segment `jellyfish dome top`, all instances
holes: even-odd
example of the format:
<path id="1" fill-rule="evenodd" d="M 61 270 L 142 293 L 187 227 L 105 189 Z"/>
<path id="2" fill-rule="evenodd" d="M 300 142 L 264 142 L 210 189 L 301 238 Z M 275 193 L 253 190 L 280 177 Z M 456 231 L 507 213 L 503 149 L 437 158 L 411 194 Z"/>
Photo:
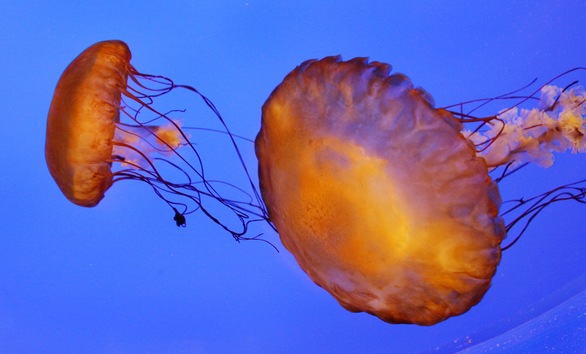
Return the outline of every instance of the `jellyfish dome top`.
<path id="1" fill-rule="evenodd" d="M 306 61 L 290 73 L 272 93 L 262 108 L 262 127 L 256 139 L 256 152 L 259 162 L 260 188 L 272 220 L 285 246 L 312 280 L 332 294 L 346 310 L 368 312 L 388 322 L 430 325 L 465 312 L 480 301 L 490 285 L 501 257 L 501 242 L 506 234 L 505 222 L 499 214 L 501 203 L 498 186 L 489 175 L 489 168 L 512 162 L 519 151 L 486 142 L 498 141 L 498 126 L 483 136 L 478 129 L 463 135 L 464 122 L 488 125 L 496 117 L 482 121 L 456 117 L 446 109 L 434 109 L 431 96 L 422 89 L 415 88 L 409 79 L 401 74 L 390 74 L 390 65 L 359 58 L 344 62 L 340 57 L 328 57 L 321 60 Z M 481 154 L 491 150 L 490 165 Z M 469 137 L 478 132 L 478 145 Z"/>
<path id="2" fill-rule="evenodd" d="M 125 90 L 131 56 L 128 46 L 120 41 L 110 41 L 96 44 L 86 50 L 66 69 L 58 83 L 48 116 L 46 146 L 46 160 L 51 174 L 66 197 L 75 204 L 89 207 L 97 205 L 103 197 L 105 192 L 112 184 L 113 175 L 111 171 L 113 143 L 116 124 L 119 120 L 119 112 L 121 92 Z"/>
<path id="3" fill-rule="evenodd" d="M 108 189 L 115 183 L 121 181 L 139 181 L 151 186 L 155 194 L 168 204 L 174 212 L 174 219 L 178 226 L 186 226 L 185 215 L 200 210 L 204 215 L 227 231 L 238 240 L 244 238 L 250 221 L 267 221 L 266 209 L 250 178 L 233 135 L 213 103 L 192 86 L 174 84 L 173 80 L 160 76 L 140 73 L 130 64 L 131 53 L 127 44 L 117 39 L 97 43 L 89 47 L 70 63 L 58 81 L 48 115 L 46 137 L 45 156 L 50 173 L 64 195 L 72 202 L 80 206 L 92 207 L 100 203 Z M 214 115 L 220 138 L 226 138 L 250 185 L 241 187 L 209 177 L 204 168 L 201 154 L 190 140 L 190 135 L 175 116 L 185 111 L 178 109 L 163 111 L 155 107 L 156 99 L 179 89 L 195 94 Z M 239 226 L 227 223 L 221 216 L 227 210 L 234 216 Z"/>

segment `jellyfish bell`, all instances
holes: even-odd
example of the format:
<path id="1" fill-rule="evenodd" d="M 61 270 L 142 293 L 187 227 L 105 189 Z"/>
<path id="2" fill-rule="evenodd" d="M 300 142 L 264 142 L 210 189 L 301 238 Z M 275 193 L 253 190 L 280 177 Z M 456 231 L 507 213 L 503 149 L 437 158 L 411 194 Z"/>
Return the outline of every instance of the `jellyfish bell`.
<path id="1" fill-rule="evenodd" d="M 116 124 L 119 120 L 119 110 L 122 91 L 126 89 L 126 83 L 131 55 L 129 48 L 124 42 L 118 41 L 99 42 L 87 49 L 67 67 L 57 85 L 48 116 L 45 154 L 48 167 L 50 172 L 63 194 L 72 202 L 81 206 L 91 207 L 98 204 L 112 183 L 111 161 Z"/>
<path id="2" fill-rule="evenodd" d="M 474 135 L 505 120 L 498 116 L 479 119 L 433 107 L 431 96 L 423 90 L 415 88 L 409 79 L 401 74 L 390 74 L 390 65 L 359 58 L 344 62 L 338 56 L 323 59 L 307 61 L 292 71 L 272 93 L 262 108 L 262 127 L 256 139 L 256 152 L 259 162 L 260 188 L 270 216 L 285 246 L 312 280 L 331 294 L 348 310 L 368 312 L 388 322 L 430 325 L 465 312 L 480 301 L 490 285 L 501 256 L 501 243 L 508 229 L 499 213 L 501 202 L 498 187 L 489 174 L 494 168 L 511 163 L 522 151 L 514 148 L 502 152 L 497 142 L 508 135 L 495 128 L 480 143 Z M 492 148 L 498 150 L 498 158 L 486 156 Z M 480 126 L 467 133 L 461 131 L 472 124 Z M 574 194 L 583 199 L 585 189 Z M 529 218 L 539 208 L 522 215 Z M 512 134 L 507 147 L 514 147 Z M 542 206 L 548 203 L 541 200 L 536 203 Z"/>
<path id="3" fill-rule="evenodd" d="M 388 322 L 429 325 L 464 312 L 479 301 L 488 288 L 500 259 L 500 243 L 504 235 L 503 221 L 498 215 L 500 200 L 497 186 L 490 179 L 484 160 L 476 157 L 474 146 L 460 134 L 461 124 L 447 112 L 433 109 L 424 91 L 416 89 L 403 74 L 389 75 L 390 66 L 360 59 L 343 62 L 338 58 L 331 57 L 318 61 L 306 62 L 289 74 L 275 90 L 263 107 L 262 127 L 256 141 L 262 194 L 283 243 L 294 255 L 300 265 L 316 283 L 327 290 L 348 310 L 370 312 Z"/>
<path id="4" fill-rule="evenodd" d="M 137 181 L 145 183 L 173 209 L 174 219 L 178 226 L 186 226 L 185 216 L 198 210 L 237 239 L 243 239 L 250 222 L 267 220 L 266 211 L 249 176 L 234 138 L 217 109 L 209 99 L 190 86 L 177 84 L 165 77 L 140 73 L 130 63 L 131 53 L 127 44 L 118 40 L 98 42 L 86 49 L 66 68 L 58 82 L 48 115 L 45 154 L 50 173 L 62 192 L 71 202 L 84 207 L 96 206 L 110 187 L 119 181 Z M 157 98 L 179 89 L 194 93 L 213 114 L 216 123 L 237 157 L 249 182 L 250 192 L 246 192 L 243 187 L 213 179 L 205 172 L 201 153 L 190 140 L 190 135 L 174 115 L 184 111 L 176 109 L 164 111 L 156 107 Z M 241 226 L 230 225 L 218 214 L 227 209 Z"/>

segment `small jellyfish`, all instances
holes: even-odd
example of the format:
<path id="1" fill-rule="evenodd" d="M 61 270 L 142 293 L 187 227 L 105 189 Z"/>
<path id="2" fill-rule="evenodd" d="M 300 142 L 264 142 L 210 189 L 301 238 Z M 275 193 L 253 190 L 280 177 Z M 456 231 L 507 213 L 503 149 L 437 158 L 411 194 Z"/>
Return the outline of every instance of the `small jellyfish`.
<path id="1" fill-rule="evenodd" d="M 83 207 L 93 207 L 101 201 L 106 191 L 115 183 L 127 180 L 143 182 L 150 186 L 156 194 L 172 208 L 177 226 L 186 226 L 185 215 L 199 210 L 238 240 L 243 238 L 251 221 L 267 221 L 266 210 L 242 160 L 235 138 L 212 102 L 191 86 L 178 85 L 168 78 L 140 73 L 130 63 L 131 53 L 124 41 L 110 40 L 94 44 L 81 53 L 65 70 L 58 82 L 48 115 L 45 154 L 49 171 L 62 192 L 72 202 Z M 179 119 L 174 119 L 172 115 L 182 110 L 159 111 L 154 104 L 158 98 L 178 89 L 186 90 L 197 95 L 213 113 L 228 144 L 235 153 L 248 180 L 250 193 L 245 192 L 243 188 L 210 177 L 206 174 L 201 156 Z M 234 215 L 241 226 L 229 225 L 224 221 L 225 210 Z M 219 191 L 227 191 L 239 198 L 229 198 Z"/>

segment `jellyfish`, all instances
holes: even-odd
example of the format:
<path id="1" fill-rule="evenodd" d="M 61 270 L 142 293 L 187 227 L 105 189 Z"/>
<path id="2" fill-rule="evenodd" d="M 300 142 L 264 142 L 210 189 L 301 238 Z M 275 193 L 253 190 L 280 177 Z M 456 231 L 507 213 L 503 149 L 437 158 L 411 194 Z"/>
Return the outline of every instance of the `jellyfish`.
<path id="1" fill-rule="evenodd" d="M 172 209 L 176 226 L 186 226 L 185 215 L 199 211 L 238 240 L 244 239 L 250 222 L 267 220 L 266 210 L 244 164 L 236 141 L 219 112 L 210 100 L 193 87 L 175 84 L 172 80 L 161 76 L 140 73 L 130 64 L 131 52 L 124 42 L 117 40 L 98 42 L 86 49 L 66 68 L 58 82 L 48 115 L 45 152 L 47 165 L 54 180 L 67 199 L 79 206 L 92 207 L 98 204 L 112 185 L 122 181 L 137 181 L 145 183 Z M 212 112 L 218 124 L 221 137 L 226 137 L 250 185 L 241 187 L 210 177 L 204 167 L 200 151 L 190 139 L 190 134 L 177 115 L 185 112 L 179 108 L 166 111 L 159 110 L 155 104 L 159 98 L 177 90 L 185 90 L 198 96 Z M 225 222 L 226 211 L 235 217 L 236 224 Z"/>
<path id="2" fill-rule="evenodd" d="M 512 108 L 496 116 L 477 118 L 463 111 L 435 108 L 431 95 L 421 88 L 415 88 L 406 75 L 391 72 L 391 65 L 359 58 L 344 62 L 339 56 L 306 61 L 292 71 L 274 90 L 262 108 L 262 125 L 254 144 L 259 163 L 260 190 L 272 221 L 284 245 L 311 279 L 328 292 L 347 310 L 372 314 L 387 322 L 431 325 L 465 312 L 480 301 L 490 286 L 501 257 L 501 244 L 512 224 L 505 224 L 497 182 L 524 163 L 536 162 L 545 166 L 551 163 L 552 146 L 559 151 L 567 149 L 584 152 L 586 145 L 584 138 L 584 92 L 544 87 L 544 106 L 532 113 Z M 530 205 L 515 222 L 532 217 L 550 203 L 564 199 L 583 201 L 585 190 L 583 182 L 570 185 L 519 203 L 513 208 Z M 505 169 L 497 179 L 490 176 L 496 168 Z"/>

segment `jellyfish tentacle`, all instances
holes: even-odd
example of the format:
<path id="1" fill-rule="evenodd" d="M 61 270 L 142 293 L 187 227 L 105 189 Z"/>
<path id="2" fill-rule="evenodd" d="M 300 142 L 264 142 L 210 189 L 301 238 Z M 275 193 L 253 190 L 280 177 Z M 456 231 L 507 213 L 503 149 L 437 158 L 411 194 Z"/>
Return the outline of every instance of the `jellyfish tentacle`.
<path id="1" fill-rule="evenodd" d="M 162 91 L 152 97 L 173 91 L 173 89 L 180 88 L 193 92 L 198 95 L 211 110 L 222 125 L 232 144 L 247 178 L 255 199 L 259 205 L 265 219 L 274 230 L 274 226 L 270 222 L 266 208 L 258 190 L 252 181 L 250 174 L 241 154 L 240 150 L 235 140 L 235 136 L 230 130 L 224 119 L 212 101 L 195 88 L 188 85 L 179 85 L 174 83 L 174 81 L 163 76 L 140 73 L 133 68 L 133 75 L 130 76 L 136 84 L 145 89 L 151 90 L 151 88 L 141 83 L 138 79 L 138 77 L 143 77 L 149 80 L 160 80 L 168 87 L 154 91 Z M 176 127 L 186 141 L 189 141 L 182 130 L 178 127 L 176 123 L 171 120 L 169 122 Z M 162 117 L 166 116 L 160 113 L 149 105 L 145 105 L 146 109 L 150 110 Z M 128 93 L 129 97 L 141 103 L 141 101 L 129 92 Z M 198 160 L 201 161 L 197 152 L 193 146 L 191 147 L 194 153 L 198 155 Z"/>
<path id="2" fill-rule="evenodd" d="M 519 210 L 521 210 L 515 218 L 506 225 L 507 234 L 522 222 L 521 230 L 517 234 L 507 245 L 502 247 L 503 251 L 508 249 L 518 242 L 529 226 L 532 221 L 547 207 L 557 202 L 572 200 L 582 204 L 586 204 L 586 179 L 563 185 L 533 197 L 514 200 L 504 203 L 512 203 L 516 204 L 500 214 L 506 216 Z"/>

